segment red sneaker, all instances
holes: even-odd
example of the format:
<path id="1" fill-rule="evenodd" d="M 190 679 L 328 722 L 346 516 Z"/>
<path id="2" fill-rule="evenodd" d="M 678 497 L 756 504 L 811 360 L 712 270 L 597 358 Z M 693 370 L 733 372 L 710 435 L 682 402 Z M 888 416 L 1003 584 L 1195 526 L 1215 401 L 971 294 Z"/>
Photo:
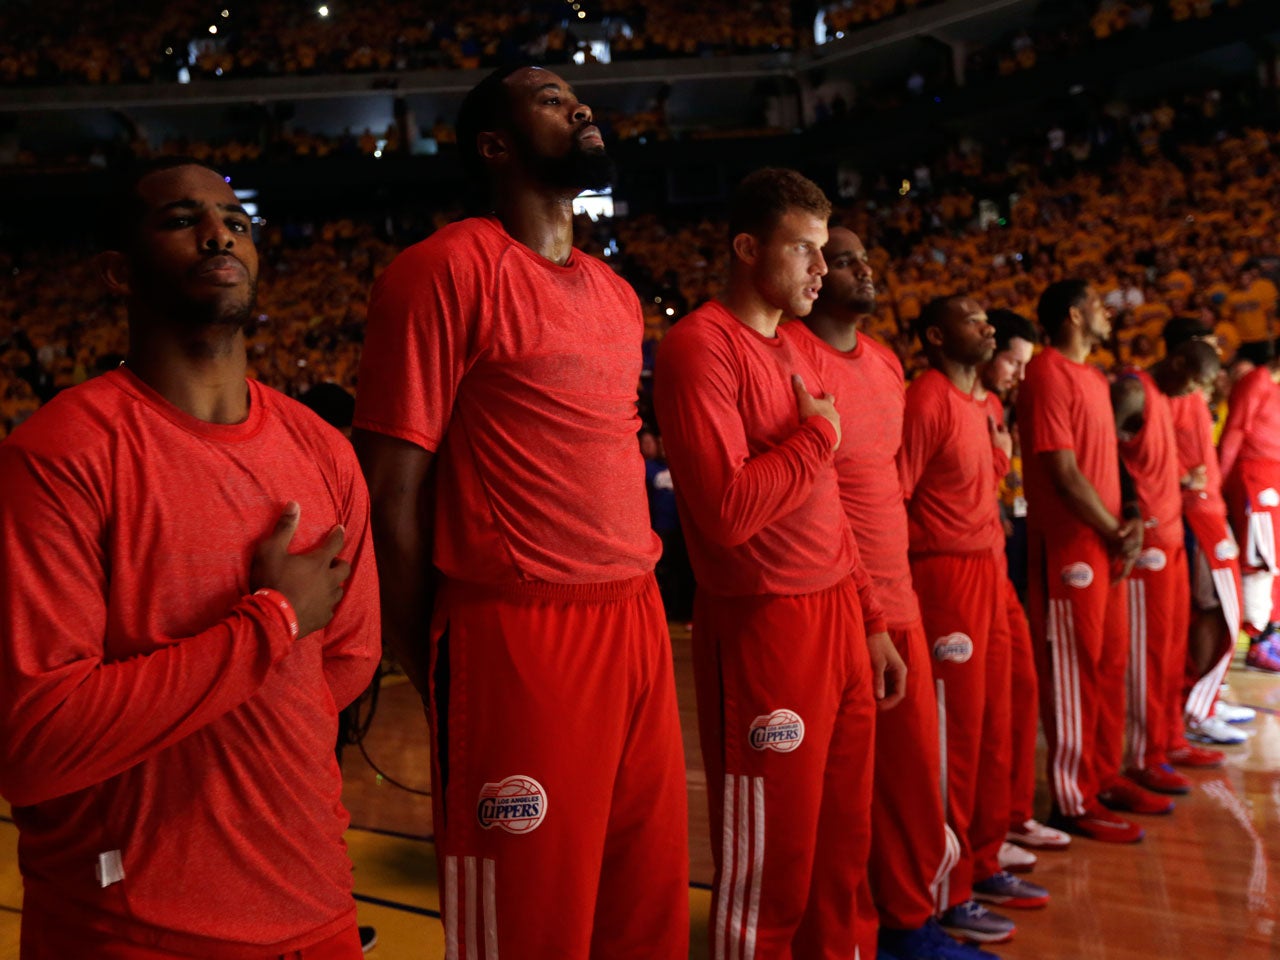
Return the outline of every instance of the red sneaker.
<path id="1" fill-rule="evenodd" d="M 1180 766 L 1196 768 L 1209 768 L 1221 766 L 1225 759 L 1225 755 L 1222 751 L 1189 745 L 1169 750 L 1167 755 L 1171 763 Z"/>
<path id="2" fill-rule="evenodd" d="M 1192 785 L 1191 779 L 1177 772 L 1168 762 L 1143 768 L 1131 768 L 1126 771 L 1126 777 L 1145 789 L 1159 793 L 1179 795 L 1189 793 Z"/>
<path id="3" fill-rule="evenodd" d="M 1111 809 L 1140 814 L 1158 815 L 1171 813 L 1175 806 L 1173 801 L 1143 788 L 1133 781 L 1119 775 L 1103 790 L 1099 792 L 1098 798 L 1103 804 Z"/>
<path id="4" fill-rule="evenodd" d="M 1122 818 L 1099 806 L 1090 808 L 1082 816 L 1070 817 L 1054 813 L 1050 820 L 1050 825 L 1067 832 L 1103 842 L 1116 843 L 1136 843 L 1144 838 L 1144 830 L 1136 824 Z"/>

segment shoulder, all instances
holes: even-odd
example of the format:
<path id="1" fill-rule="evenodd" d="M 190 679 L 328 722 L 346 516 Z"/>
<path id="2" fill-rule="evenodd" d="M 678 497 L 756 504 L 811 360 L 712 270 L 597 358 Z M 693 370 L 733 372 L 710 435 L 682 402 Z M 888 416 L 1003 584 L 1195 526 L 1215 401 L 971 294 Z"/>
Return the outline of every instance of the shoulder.
<path id="1" fill-rule="evenodd" d="M 61 392 L 41 407 L 9 436 L 0 447 L 12 454 L 20 451 L 34 457 L 69 460 L 86 454 L 95 448 L 110 442 L 111 437 L 121 431 L 124 412 L 136 402 L 117 382 L 118 375 L 112 372 Z"/>
<path id="2" fill-rule="evenodd" d="M 901 382 L 905 380 L 902 362 L 892 349 L 866 334 L 859 334 L 859 342 L 863 344 L 868 358 L 886 367 L 895 375 L 897 380 Z"/>
<path id="3" fill-rule="evenodd" d="M 263 404 L 266 414 L 290 434 L 298 445 L 312 452 L 317 462 L 337 467 L 344 473 L 356 466 L 354 451 L 349 440 L 338 430 L 301 402 L 257 381 L 250 381 L 254 400 Z"/>
<path id="4" fill-rule="evenodd" d="M 402 285 L 418 287 L 434 278 L 448 276 L 456 280 L 481 271 L 498 261 L 510 243 L 503 233 L 481 218 L 468 218 L 448 225 L 398 254 L 377 280 L 376 285 L 379 291 Z"/>

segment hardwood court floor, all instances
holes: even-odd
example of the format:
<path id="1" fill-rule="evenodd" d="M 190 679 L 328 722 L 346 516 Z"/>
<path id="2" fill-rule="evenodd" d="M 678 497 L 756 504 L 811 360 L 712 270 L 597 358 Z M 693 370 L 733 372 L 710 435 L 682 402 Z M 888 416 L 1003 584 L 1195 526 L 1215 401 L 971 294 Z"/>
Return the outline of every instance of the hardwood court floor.
<path id="1" fill-rule="evenodd" d="M 1276 885 L 1280 878 L 1280 678 L 1243 670 L 1240 655 L 1229 676 L 1233 701 L 1257 707 L 1259 718 L 1247 727 L 1256 734 L 1244 745 L 1230 749 L 1223 769 L 1191 773 L 1197 788 L 1171 817 L 1144 818 L 1147 840 L 1135 847 L 1116 847 L 1078 839 L 1067 853 L 1043 854 L 1033 878 L 1050 889 L 1054 900 L 1046 910 L 1011 912 L 1020 925 L 1015 941 L 994 950 L 1009 960 L 1256 960 L 1280 957 Z M 344 753 L 345 798 L 353 824 L 348 836 L 361 923 L 376 925 L 380 942 L 370 955 L 375 960 L 437 960 L 444 956 L 430 834 L 430 802 L 379 779 L 354 747 Z M 711 868 L 705 789 L 697 743 L 689 639 L 686 631 L 674 630 L 673 639 L 690 788 L 692 958 L 704 958 Z M 405 683 L 387 680 L 365 745 L 371 758 L 390 776 L 422 790 L 428 788 L 426 723 L 414 693 Z M 22 888 L 16 865 L 16 833 L 5 806 L 0 806 L 0 960 L 16 959 Z"/>

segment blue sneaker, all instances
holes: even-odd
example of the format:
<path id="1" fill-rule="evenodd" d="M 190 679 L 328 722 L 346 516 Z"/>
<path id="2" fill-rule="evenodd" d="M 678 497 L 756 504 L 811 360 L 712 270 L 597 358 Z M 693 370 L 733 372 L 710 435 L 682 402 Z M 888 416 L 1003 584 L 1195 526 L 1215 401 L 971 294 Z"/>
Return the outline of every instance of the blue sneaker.
<path id="1" fill-rule="evenodd" d="M 971 899 L 955 906 L 946 911 L 941 918 L 941 926 L 954 937 L 971 942 L 982 943 L 1003 943 L 1012 939 L 1016 929 L 1014 922 L 1003 916 L 993 912 Z"/>
<path id="2" fill-rule="evenodd" d="M 893 930 L 885 928 L 880 929 L 878 960 L 999 960 L 995 955 L 970 944 L 958 942 L 946 934 L 932 917 L 924 926 L 914 930 Z"/>
<path id="3" fill-rule="evenodd" d="M 1049 900 L 1049 893 L 1045 888 L 1027 880 L 1016 877 L 1007 871 L 1002 871 L 985 880 L 972 884 L 973 900 L 1013 908 L 1036 908 L 1045 906 Z"/>

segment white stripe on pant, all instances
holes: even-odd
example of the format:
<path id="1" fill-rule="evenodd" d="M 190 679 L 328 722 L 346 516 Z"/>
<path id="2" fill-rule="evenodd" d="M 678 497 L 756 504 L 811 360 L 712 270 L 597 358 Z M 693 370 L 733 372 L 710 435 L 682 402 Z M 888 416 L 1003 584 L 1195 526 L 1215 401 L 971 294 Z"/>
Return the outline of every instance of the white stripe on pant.
<path id="1" fill-rule="evenodd" d="M 763 778 L 726 774 L 723 807 L 723 831 L 719 894 L 712 920 L 715 925 L 715 960 L 753 960 L 756 946 L 765 842 L 765 799 Z"/>
<path id="2" fill-rule="evenodd" d="M 1082 816 L 1086 809 L 1078 779 L 1083 745 L 1079 672 L 1073 613 L 1070 600 L 1051 600 L 1047 633 L 1052 661 L 1056 742 L 1057 748 L 1050 760 L 1057 798 L 1065 816 Z"/>
<path id="3" fill-rule="evenodd" d="M 1148 723 L 1149 697 L 1147 667 L 1148 639 L 1145 582 L 1139 579 L 1129 579 L 1130 659 L 1128 670 L 1129 687 L 1128 708 L 1130 743 L 1133 763 L 1142 768 L 1146 763 L 1146 753 L 1149 736 Z"/>
<path id="4" fill-rule="evenodd" d="M 496 865 L 493 859 L 463 858 L 462 895 L 465 905 L 463 936 L 459 939 L 459 857 L 446 855 L 443 913 L 445 932 L 445 960 L 479 960 L 481 947 L 480 925 L 483 920 L 483 947 L 485 960 L 499 960 L 496 908 Z"/>

